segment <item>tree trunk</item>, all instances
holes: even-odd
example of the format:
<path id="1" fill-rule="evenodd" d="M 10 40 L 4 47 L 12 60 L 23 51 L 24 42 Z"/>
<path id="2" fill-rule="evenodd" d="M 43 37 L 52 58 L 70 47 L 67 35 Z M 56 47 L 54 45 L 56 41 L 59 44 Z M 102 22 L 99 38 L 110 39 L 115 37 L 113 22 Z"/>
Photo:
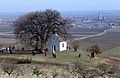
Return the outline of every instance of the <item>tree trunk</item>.
<path id="1" fill-rule="evenodd" d="M 38 40 L 39 42 L 38 36 L 36 40 L 35 51 L 38 51 Z"/>
<path id="2" fill-rule="evenodd" d="M 41 44 L 40 49 L 43 50 L 45 46 L 45 42 L 43 41 L 41 41 Z"/>

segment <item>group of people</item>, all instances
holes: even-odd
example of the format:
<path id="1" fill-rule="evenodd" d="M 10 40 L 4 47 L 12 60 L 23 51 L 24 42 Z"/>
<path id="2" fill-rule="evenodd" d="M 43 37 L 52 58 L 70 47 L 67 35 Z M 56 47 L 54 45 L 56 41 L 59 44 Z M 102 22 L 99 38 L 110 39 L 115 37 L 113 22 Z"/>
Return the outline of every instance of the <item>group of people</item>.
<path id="1" fill-rule="evenodd" d="M 54 45 L 52 45 L 52 54 L 53 58 L 56 58 L 56 46 Z M 44 48 L 43 52 L 45 56 L 47 56 L 48 48 Z"/>
<path id="2" fill-rule="evenodd" d="M 56 58 L 56 46 L 54 45 L 52 45 L 52 54 L 53 58 Z M 47 56 L 48 48 L 44 48 L 42 51 L 40 48 L 40 52 L 44 53 L 45 56 Z M 35 55 L 37 50 L 38 52 L 39 50 L 35 48 L 36 49 L 32 51 L 32 54 Z"/>
<path id="3" fill-rule="evenodd" d="M 15 46 L 13 45 L 11 45 L 5 48 L 2 48 L 1 50 L 2 54 L 5 50 L 5 52 L 9 52 L 11 55 L 14 50 L 15 52 Z"/>
<path id="4" fill-rule="evenodd" d="M 53 58 L 56 58 L 56 46 L 54 45 L 52 45 L 52 54 Z M 43 52 L 45 56 L 47 56 L 48 48 L 44 48 Z"/>
<path id="5" fill-rule="evenodd" d="M 10 53 L 11 55 L 14 50 L 15 52 L 15 46 L 13 45 L 8 46 L 10 47 L 6 47 L 6 51 L 9 51 Z"/>

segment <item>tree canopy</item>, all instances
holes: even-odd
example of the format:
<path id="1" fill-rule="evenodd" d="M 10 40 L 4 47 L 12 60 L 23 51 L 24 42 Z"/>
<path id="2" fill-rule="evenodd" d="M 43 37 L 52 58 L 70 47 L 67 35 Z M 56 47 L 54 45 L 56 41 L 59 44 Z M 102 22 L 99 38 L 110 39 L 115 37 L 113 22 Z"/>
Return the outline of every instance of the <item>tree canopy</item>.
<path id="1" fill-rule="evenodd" d="M 48 10 L 39 11 L 31 12 L 24 15 L 18 18 L 14 23 L 14 33 L 17 39 L 19 39 L 23 42 L 25 43 L 23 44 L 30 44 L 28 45 L 35 47 L 33 48 L 37 47 L 38 49 L 39 45 L 41 49 L 44 47 L 47 42 L 48 39 L 50 35 L 50 33 L 58 33 L 59 35 L 64 37 L 65 39 L 67 36 L 67 32 L 66 28 L 68 28 L 69 27 L 71 23 L 70 19 L 66 18 L 61 16 L 59 12 L 55 10 L 47 9 Z"/>

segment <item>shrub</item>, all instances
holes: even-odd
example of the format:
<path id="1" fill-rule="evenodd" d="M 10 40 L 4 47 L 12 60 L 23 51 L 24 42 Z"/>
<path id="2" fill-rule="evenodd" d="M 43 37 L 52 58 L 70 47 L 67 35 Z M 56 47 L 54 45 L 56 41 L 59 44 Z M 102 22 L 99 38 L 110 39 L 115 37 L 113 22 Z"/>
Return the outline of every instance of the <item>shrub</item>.
<path id="1" fill-rule="evenodd" d="M 43 74 L 43 71 L 40 71 L 38 67 L 34 68 L 32 68 L 33 72 L 32 76 L 33 75 L 36 75 L 37 77 L 42 74 Z"/>
<path id="2" fill-rule="evenodd" d="M 73 43 L 71 44 L 75 52 L 77 51 L 80 45 L 80 42 L 76 40 L 75 42 L 75 40 L 71 42 Z"/>
<path id="3" fill-rule="evenodd" d="M 2 64 L 1 66 L 3 71 L 9 75 L 10 76 L 16 68 L 14 64 Z"/>
<path id="4" fill-rule="evenodd" d="M 31 63 L 32 61 L 32 57 L 22 57 L 22 59 L 21 59 L 16 63 L 18 64 Z"/>

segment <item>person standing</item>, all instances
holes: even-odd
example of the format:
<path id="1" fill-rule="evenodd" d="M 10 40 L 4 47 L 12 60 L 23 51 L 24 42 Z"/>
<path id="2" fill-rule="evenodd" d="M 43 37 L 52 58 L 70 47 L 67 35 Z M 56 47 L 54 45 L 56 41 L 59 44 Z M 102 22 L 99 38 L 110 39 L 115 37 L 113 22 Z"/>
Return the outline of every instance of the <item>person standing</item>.
<path id="1" fill-rule="evenodd" d="M 47 56 L 48 48 L 45 48 L 44 51 L 45 56 Z"/>
<path id="2" fill-rule="evenodd" d="M 54 44 L 52 47 L 52 54 L 55 59 L 56 57 L 56 46 Z"/>
<path id="3" fill-rule="evenodd" d="M 10 54 L 12 54 L 12 48 L 10 44 L 9 49 Z"/>
<path id="4" fill-rule="evenodd" d="M 12 49 L 12 51 L 16 52 L 15 51 L 15 46 L 13 44 Z"/>

